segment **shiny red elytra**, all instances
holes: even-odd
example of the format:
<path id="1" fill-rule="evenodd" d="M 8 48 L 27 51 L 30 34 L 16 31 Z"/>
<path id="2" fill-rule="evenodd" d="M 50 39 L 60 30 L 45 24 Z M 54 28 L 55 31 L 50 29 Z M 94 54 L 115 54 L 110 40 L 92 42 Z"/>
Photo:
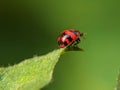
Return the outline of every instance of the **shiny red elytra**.
<path id="1" fill-rule="evenodd" d="M 74 29 L 67 29 L 69 30 L 64 30 L 60 35 L 58 38 L 57 43 L 58 41 L 58 46 L 59 48 L 63 48 L 71 45 L 77 45 L 80 41 L 80 37 L 84 36 L 82 35 L 84 34 Z"/>

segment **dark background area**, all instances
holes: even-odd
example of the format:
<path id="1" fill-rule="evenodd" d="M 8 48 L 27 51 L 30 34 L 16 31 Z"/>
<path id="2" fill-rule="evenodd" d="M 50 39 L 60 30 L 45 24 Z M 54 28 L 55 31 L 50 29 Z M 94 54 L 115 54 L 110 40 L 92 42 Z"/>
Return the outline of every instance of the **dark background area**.
<path id="1" fill-rule="evenodd" d="M 57 48 L 57 38 L 60 32 L 65 29 L 76 29 L 82 32 L 88 33 L 86 39 L 82 39 L 82 41 L 79 45 L 79 47 L 83 48 L 85 52 L 68 52 L 61 56 L 60 60 L 56 66 L 52 82 L 41 90 L 114 90 L 117 81 L 116 80 L 120 66 L 120 9 L 120 5 L 118 0 L 87 0 L 88 1 L 80 0 L 51 0 L 12 0 L 8 1 L 0 1 L 0 66 L 6 66 L 16 64 L 22 61 L 27 58 L 33 57 L 35 55 L 42 55 L 47 53 Z"/>

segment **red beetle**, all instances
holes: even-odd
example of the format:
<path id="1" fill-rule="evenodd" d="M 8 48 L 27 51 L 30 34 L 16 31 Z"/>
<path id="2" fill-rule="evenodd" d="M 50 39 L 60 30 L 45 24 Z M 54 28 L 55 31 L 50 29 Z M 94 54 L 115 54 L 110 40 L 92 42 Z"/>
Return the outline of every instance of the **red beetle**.
<path id="1" fill-rule="evenodd" d="M 74 29 L 66 29 L 68 30 L 64 30 L 60 35 L 60 37 L 59 35 L 57 42 L 58 40 L 58 47 L 63 48 L 67 46 L 69 46 L 73 44 L 73 45 L 77 45 L 80 41 L 80 37 L 84 36 L 82 35 L 84 34 Z"/>

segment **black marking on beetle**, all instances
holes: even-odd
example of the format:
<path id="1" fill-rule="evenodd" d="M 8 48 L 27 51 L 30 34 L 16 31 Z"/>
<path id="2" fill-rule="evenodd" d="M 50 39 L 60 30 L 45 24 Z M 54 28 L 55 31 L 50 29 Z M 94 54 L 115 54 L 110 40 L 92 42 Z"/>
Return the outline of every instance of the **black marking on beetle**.
<path id="1" fill-rule="evenodd" d="M 65 34 L 62 38 L 61 37 L 62 41 L 64 41 L 70 37 L 70 36 L 66 34 L 66 36 Z"/>
<path id="2" fill-rule="evenodd" d="M 68 35 L 69 37 L 66 38 L 70 41 L 72 41 L 72 38 Z"/>
<path id="3" fill-rule="evenodd" d="M 67 46 L 68 45 L 67 42 L 64 42 L 64 45 Z"/>
<path id="4" fill-rule="evenodd" d="M 62 38 L 68 39 L 69 41 L 73 41 L 72 40 L 71 36 L 66 34 L 66 36 L 65 34 Z"/>

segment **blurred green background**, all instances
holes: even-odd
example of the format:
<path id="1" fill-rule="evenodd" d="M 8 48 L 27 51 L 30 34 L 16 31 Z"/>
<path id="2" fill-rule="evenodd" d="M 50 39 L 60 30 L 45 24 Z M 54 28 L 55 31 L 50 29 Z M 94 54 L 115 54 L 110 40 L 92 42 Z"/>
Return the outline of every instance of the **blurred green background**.
<path id="1" fill-rule="evenodd" d="M 120 1 L 116 0 L 58 0 L 10 0 L 8 1 L 4 0 L 0 2 L 0 66 L 6 66 L 16 64 L 27 58 L 33 57 L 35 55 L 42 55 L 51 51 L 57 48 L 57 44 L 56 40 L 60 32 L 65 29 L 69 29 L 73 28 L 83 32 L 87 33 L 86 39 L 82 39 L 82 41 L 79 45 L 79 47 L 83 48 L 85 52 L 68 52 L 61 56 L 60 60 L 57 64 L 55 70 L 52 82 L 41 90 L 114 90 L 117 82 L 116 80 L 120 66 L 120 4 L 119 6 Z"/>

